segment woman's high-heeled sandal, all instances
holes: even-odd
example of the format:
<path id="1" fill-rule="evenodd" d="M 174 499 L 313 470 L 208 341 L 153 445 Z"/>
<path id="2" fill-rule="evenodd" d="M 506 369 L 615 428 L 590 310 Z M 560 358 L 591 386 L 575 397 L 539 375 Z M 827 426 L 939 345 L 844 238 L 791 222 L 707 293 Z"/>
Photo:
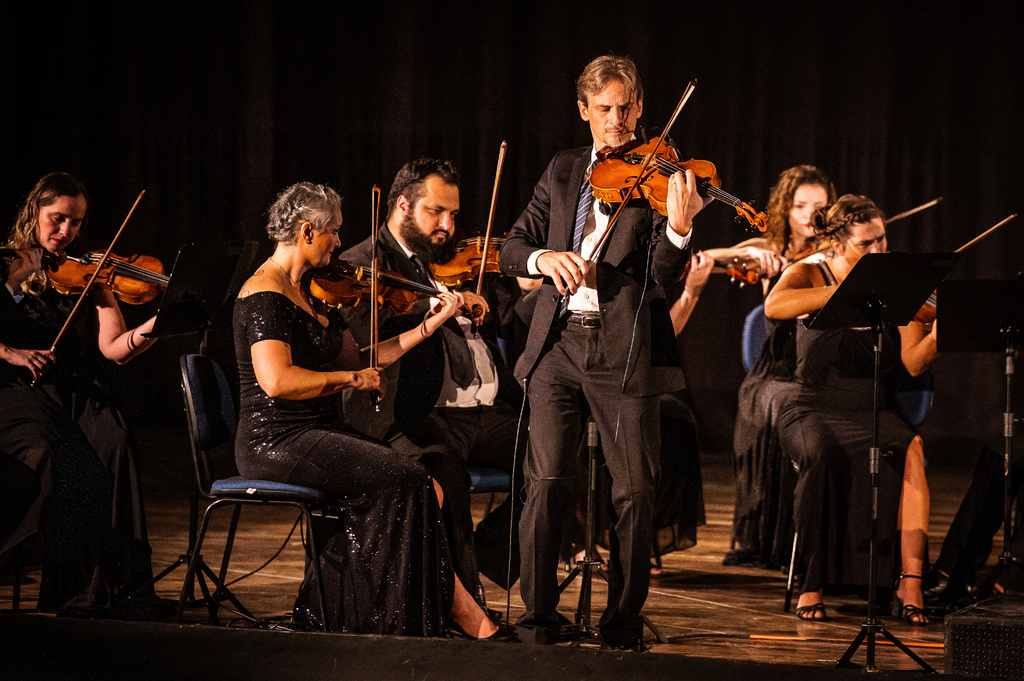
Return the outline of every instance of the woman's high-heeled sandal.
<path id="1" fill-rule="evenodd" d="M 929 624 L 929 620 L 925 610 L 915 605 L 903 602 L 898 595 L 898 587 L 903 579 L 922 579 L 921 575 L 901 573 L 894 585 L 892 599 L 892 615 L 898 619 L 912 626 L 925 626 Z"/>
<path id="2" fill-rule="evenodd" d="M 811 605 L 796 608 L 795 613 L 798 618 L 805 621 L 816 622 L 825 622 L 828 618 L 823 603 L 819 602 Z M 818 615 L 820 612 L 820 618 Z"/>

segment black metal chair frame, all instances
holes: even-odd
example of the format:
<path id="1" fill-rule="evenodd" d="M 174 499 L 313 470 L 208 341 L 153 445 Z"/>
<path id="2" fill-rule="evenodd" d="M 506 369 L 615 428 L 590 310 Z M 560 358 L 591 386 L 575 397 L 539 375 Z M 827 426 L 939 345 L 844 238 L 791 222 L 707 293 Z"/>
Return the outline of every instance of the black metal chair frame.
<path id="1" fill-rule="evenodd" d="M 215 361 L 202 355 L 186 354 L 181 357 L 182 387 L 195 469 L 195 488 L 199 494 L 211 501 L 204 512 L 179 599 L 175 622 L 180 620 L 197 578 L 213 624 L 218 624 L 217 611 L 221 601 L 229 600 L 242 616 L 253 621 L 257 620 L 238 600 L 226 586 L 226 575 L 241 509 L 243 505 L 290 506 L 300 511 L 305 519 L 307 559 L 312 561 L 317 581 L 325 631 L 329 630 L 325 592 L 313 530 L 313 512 L 334 510 L 340 503 L 315 489 L 269 481 L 243 478 L 239 476 L 220 480 L 213 480 L 209 452 L 233 439 L 236 426 L 234 402 L 223 371 Z M 201 549 L 213 510 L 221 507 L 232 507 L 233 513 L 219 572 L 216 576 L 201 558 Z M 212 594 L 204 579 L 203 574 L 216 586 Z"/>

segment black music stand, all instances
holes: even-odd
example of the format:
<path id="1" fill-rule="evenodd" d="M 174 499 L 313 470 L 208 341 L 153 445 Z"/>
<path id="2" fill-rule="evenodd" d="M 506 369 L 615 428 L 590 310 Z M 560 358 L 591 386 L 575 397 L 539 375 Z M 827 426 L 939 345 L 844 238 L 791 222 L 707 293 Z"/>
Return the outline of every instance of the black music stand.
<path id="1" fill-rule="evenodd" d="M 981 599 L 989 596 L 1001 574 L 1005 571 L 1004 591 L 1012 590 L 1011 568 L 1020 569 L 1019 560 L 1011 554 L 1012 520 L 1011 481 L 1010 469 L 1012 462 L 1013 428 L 1016 421 L 1012 400 L 1015 349 L 1024 339 L 1024 281 L 949 281 L 939 286 L 937 298 L 942 300 L 942 327 L 938 341 L 938 351 L 943 352 L 1005 352 L 1005 363 L 1004 462 L 1004 501 L 1003 546 L 998 562 L 978 592 Z"/>
<path id="2" fill-rule="evenodd" d="M 879 633 L 928 672 L 936 671 L 887 630 L 876 615 L 876 555 L 878 522 L 879 426 L 881 375 L 880 364 L 883 336 L 886 328 L 907 325 L 960 257 L 956 254 L 869 253 L 861 258 L 829 300 L 805 325 L 809 328 L 823 330 L 846 328 L 870 328 L 874 336 L 874 395 L 872 444 L 869 459 L 872 501 L 872 512 L 869 542 L 868 615 L 860 631 L 836 666 L 859 667 L 850 660 L 861 644 L 867 640 L 866 671 L 874 671 L 875 638 Z"/>
<path id="3" fill-rule="evenodd" d="M 145 336 L 152 338 L 188 333 L 201 332 L 199 354 L 205 354 L 208 331 L 228 319 L 227 304 L 237 293 L 254 268 L 257 257 L 258 244 L 254 241 L 225 241 L 185 244 L 180 250 L 173 265 L 167 288 L 161 300 L 153 330 Z M 198 515 L 199 493 L 197 483 L 191 485 L 188 547 L 178 559 L 150 580 L 133 591 L 125 600 L 129 600 L 161 580 L 179 567 L 189 565 L 194 551 L 198 530 Z M 225 585 L 221 584 L 212 570 L 200 557 L 197 577 L 206 599 L 228 598 L 241 607 Z M 212 596 L 203 578 L 204 572 L 216 588 Z M 193 594 L 188 594 L 191 604 L 196 604 Z"/>
<path id="4" fill-rule="evenodd" d="M 198 331 L 203 334 L 198 354 L 205 354 L 207 332 L 216 325 L 223 324 L 227 317 L 228 301 L 236 295 L 242 284 L 251 274 L 257 259 L 258 244 L 254 241 L 225 241 L 185 244 L 180 250 L 173 266 L 168 286 L 160 303 L 154 328 L 147 336 L 155 338 Z"/>
<path id="5" fill-rule="evenodd" d="M 597 467 L 597 454 L 599 447 L 599 436 L 597 426 L 592 416 L 588 416 L 586 423 L 586 444 L 588 452 L 588 480 L 585 531 L 585 553 L 559 585 L 558 594 L 562 593 L 577 576 L 582 574 L 579 598 L 574 623 L 563 625 L 560 635 L 575 645 L 585 642 L 599 642 L 603 640 L 599 629 L 591 624 L 592 596 L 592 581 L 595 573 L 607 582 L 609 577 L 600 569 L 601 560 L 595 553 L 597 534 L 596 525 Z M 659 643 L 668 643 L 668 640 L 647 615 L 641 613 L 644 625 L 651 630 Z"/>
<path id="6" fill-rule="evenodd" d="M 595 514 L 596 510 L 597 470 L 598 430 L 595 421 L 589 416 L 586 422 L 586 442 L 588 453 L 588 481 L 584 540 L 585 552 L 584 558 L 578 561 L 557 589 L 560 595 L 578 575 L 583 574 L 576 614 L 573 624 L 563 626 L 563 632 L 574 645 L 585 641 L 598 642 L 602 639 L 597 627 L 591 625 L 592 578 L 595 572 L 607 581 L 607 577 L 598 569 L 602 561 L 594 554 L 596 538 Z"/>

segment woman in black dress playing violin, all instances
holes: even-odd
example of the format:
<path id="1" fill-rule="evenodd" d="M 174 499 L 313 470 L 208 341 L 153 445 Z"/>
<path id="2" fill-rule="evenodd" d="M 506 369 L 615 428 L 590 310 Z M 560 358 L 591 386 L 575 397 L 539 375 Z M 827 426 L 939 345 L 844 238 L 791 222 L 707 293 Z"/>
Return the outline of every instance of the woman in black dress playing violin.
<path id="1" fill-rule="evenodd" d="M 321 613 L 311 569 L 294 608 L 297 621 L 314 625 L 326 617 L 334 630 L 363 633 L 444 636 L 449 623 L 476 639 L 489 637 L 498 630 L 452 573 L 439 507 L 444 497 L 422 465 L 403 454 L 350 431 L 339 421 L 333 395 L 345 390 L 384 391 L 377 367 L 339 366 L 344 325 L 338 314 L 310 297 L 303 277 L 314 268 L 325 266 L 340 243 L 338 235 L 342 222 L 339 196 L 329 187 L 301 182 L 283 191 L 269 211 L 268 233 L 276 243 L 274 253 L 241 288 L 234 310 L 235 347 L 241 386 L 241 403 L 235 458 L 242 475 L 314 487 L 347 503 L 321 555 L 329 613 Z M 419 326 L 378 344 L 379 366 L 389 365 L 459 312 L 464 302 L 459 292 L 439 293 L 440 302 L 427 313 Z"/>
<path id="2" fill-rule="evenodd" d="M 85 615 L 107 610 L 152 576 L 133 441 L 108 381 L 114 364 L 125 364 L 155 342 L 143 336 L 152 329 L 154 317 L 129 330 L 112 291 L 93 286 L 69 325 L 60 347 L 53 347 L 78 298 L 56 292 L 43 265 L 44 254 L 59 257 L 85 227 L 89 202 L 84 185 L 72 175 L 56 172 L 40 178 L 23 203 L 5 245 L 14 251 L 6 282 L 0 283 L 0 444 L 0 562 L 4 553 L 42 527 L 44 544 L 43 572 L 39 600 L 40 610 L 62 609 Z M 6 503 L 14 497 L 22 500 L 11 507 Z"/>
<path id="3" fill-rule="evenodd" d="M 874 335 L 870 329 L 813 330 L 797 325 L 798 393 L 783 409 L 778 425 L 782 448 L 798 467 L 794 517 L 798 533 L 798 552 L 805 577 L 796 615 L 805 620 L 824 620 L 823 591 L 828 584 L 865 584 L 869 559 L 865 550 L 871 497 L 867 457 L 873 436 L 874 368 Z M 901 568 L 895 589 L 893 614 L 911 625 L 927 624 L 920 582 L 925 555 L 930 497 L 924 469 L 923 441 L 897 412 L 886 406 L 879 415 L 880 448 L 884 454 L 880 465 L 878 574 L 883 578 Z M 793 319 L 813 313 L 823 306 L 861 258 L 867 254 L 887 252 L 884 214 L 870 199 L 846 194 L 830 208 L 814 212 L 815 234 L 829 240 L 835 255 L 817 263 L 798 263 L 787 269 L 764 303 L 766 314 L 773 319 Z M 936 355 L 936 328 L 916 322 L 888 331 L 883 341 L 882 367 L 885 377 L 902 365 L 912 377 L 924 372 Z"/>
<path id="4" fill-rule="evenodd" d="M 778 444 L 777 421 L 780 410 L 797 390 L 794 377 L 796 367 L 795 320 L 771 320 L 762 315 L 757 321 L 765 326 L 765 341 L 757 351 L 757 361 L 740 385 L 733 443 L 736 478 L 732 547 L 725 557 L 725 564 L 750 564 L 775 568 L 789 560 L 792 537 L 792 493 L 795 477 Z M 734 262 L 739 267 L 749 267 L 760 273 L 765 296 L 778 281 L 780 274 L 794 261 L 818 249 L 820 243 L 810 219 L 814 211 L 835 203 L 836 195 L 832 182 L 824 172 L 812 165 L 798 165 L 783 171 L 772 188 L 767 206 L 769 228 L 764 236 L 749 239 L 729 249 L 712 249 L 707 253 L 719 262 Z M 823 253 L 810 259 L 824 258 Z"/>

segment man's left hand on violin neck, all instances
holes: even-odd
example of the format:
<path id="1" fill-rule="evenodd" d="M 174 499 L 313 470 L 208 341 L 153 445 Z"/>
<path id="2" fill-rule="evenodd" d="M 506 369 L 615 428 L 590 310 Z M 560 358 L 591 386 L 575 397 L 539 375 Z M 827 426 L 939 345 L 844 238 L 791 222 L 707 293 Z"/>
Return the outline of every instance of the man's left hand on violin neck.
<path id="1" fill-rule="evenodd" d="M 673 174 L 668 181 L 667 206 L 669 227 L 680 236 L 687 237 L 692 229 L 694 216 L 707 204 L 697 191 L 696 175 L 689 169 L 684 173 L 680 171 Z M 707 203 L 714 199 L 708 198 Z"/>

